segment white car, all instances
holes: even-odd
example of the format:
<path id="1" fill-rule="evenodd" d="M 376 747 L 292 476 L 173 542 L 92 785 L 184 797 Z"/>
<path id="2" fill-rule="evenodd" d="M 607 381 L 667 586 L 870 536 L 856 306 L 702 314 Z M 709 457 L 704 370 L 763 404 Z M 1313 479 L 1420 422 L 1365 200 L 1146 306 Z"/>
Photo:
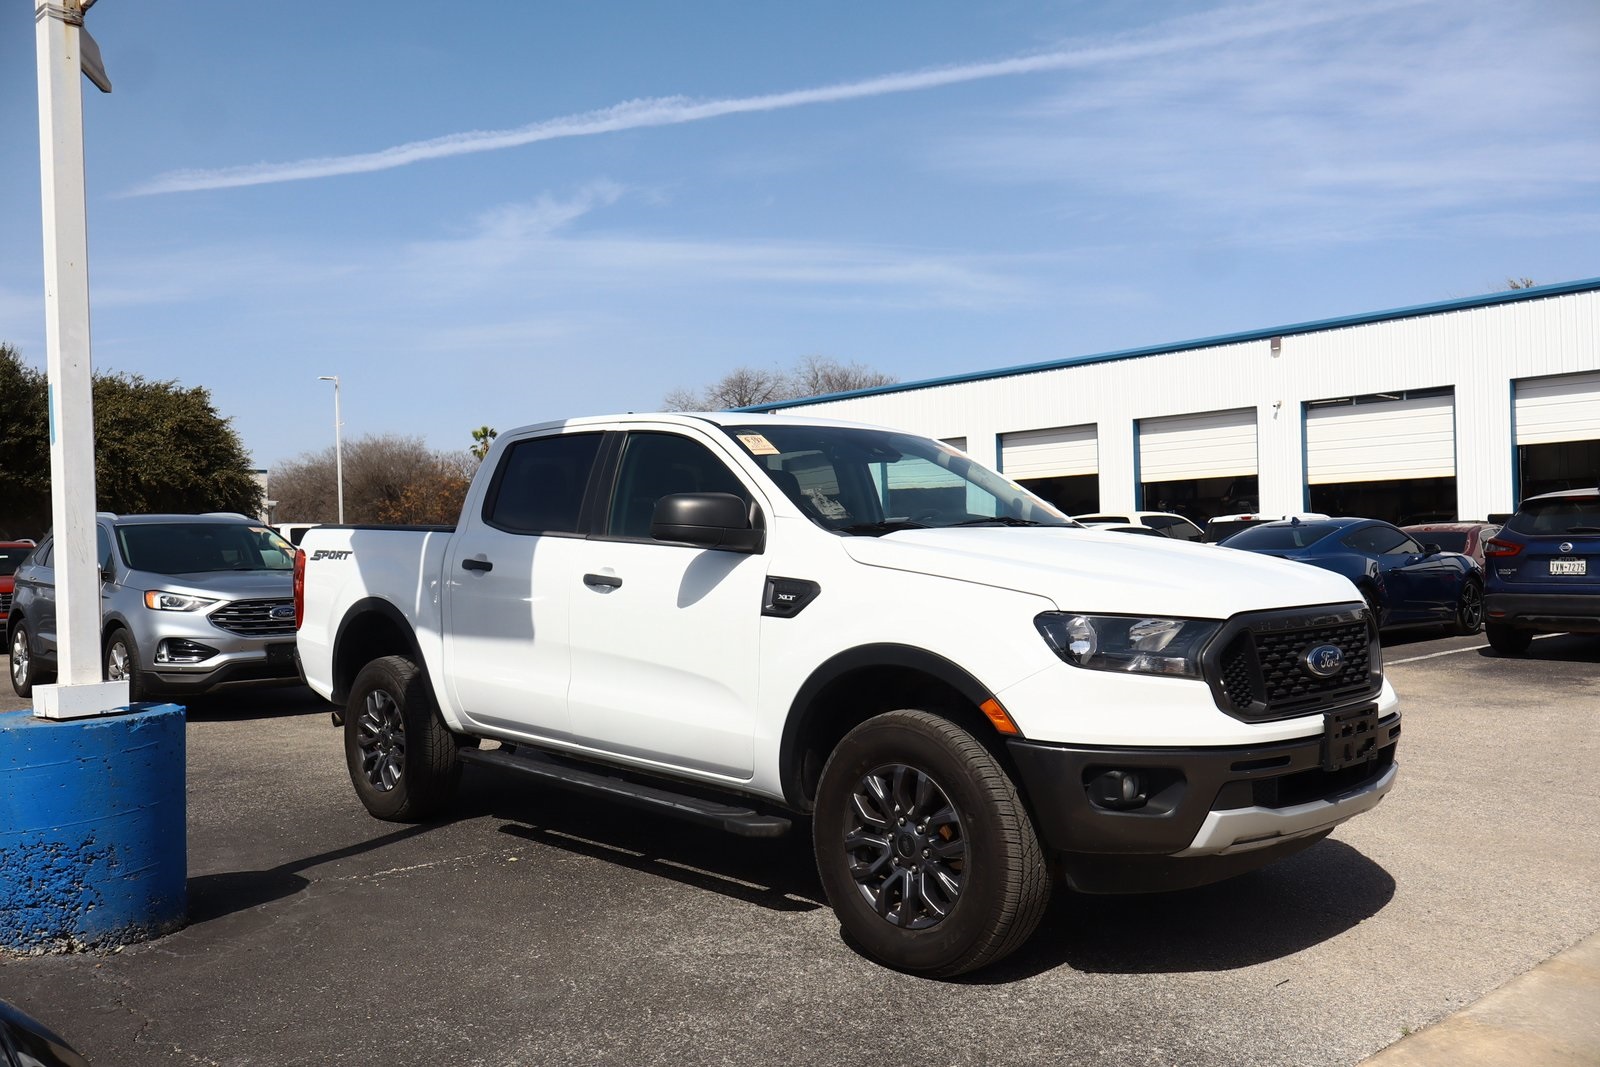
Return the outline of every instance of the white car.
<path id="1" fill-rule="evenodd" d="M 1190 541 L 1201 540 L 1202 528 L 1184 516 L 1169 512 L 1149 511 L 1120 511 L 1072 516 L 1075 520 L 1086 525 L 1123 524 L 1142 525 L 1172 539 Z"/>

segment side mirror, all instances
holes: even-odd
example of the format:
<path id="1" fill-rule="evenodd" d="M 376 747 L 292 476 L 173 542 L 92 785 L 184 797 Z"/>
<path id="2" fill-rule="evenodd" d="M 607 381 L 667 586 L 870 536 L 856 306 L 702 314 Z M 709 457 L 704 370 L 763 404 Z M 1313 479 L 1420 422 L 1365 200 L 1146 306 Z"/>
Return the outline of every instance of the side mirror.
<path id="1" fill-rule="evenodd" d="M 1440 554 L 1443 550 L 1441 546 L 1435 543 L 1423 543 L 1421 546 L 1424 555 L 1435 555 Z"/>
<path id="2" fill-rule="evenodd" d="M 658 500 L 653 512 L 650 533 L 657 540 L 746 553 L 760 552 L 764 544 L 764 530 L 752 527 L 747 503 L 736 495 L 725 493 L 683 493 L 669 495 Z"/>

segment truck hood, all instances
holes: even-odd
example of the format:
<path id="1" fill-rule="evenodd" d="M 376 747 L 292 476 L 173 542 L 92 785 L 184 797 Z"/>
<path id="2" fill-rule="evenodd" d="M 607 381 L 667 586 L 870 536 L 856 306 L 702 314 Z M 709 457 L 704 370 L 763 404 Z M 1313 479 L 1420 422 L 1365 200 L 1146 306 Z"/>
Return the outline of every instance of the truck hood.
<path id="1" fill-rule="evenodd" d="M 1214 546 L 1108 531 L 1053 527 L 968 527 L 901 531 L 878 537 L 845 538 L 845 553 L 862 565 L 926 574 L 1048 597 L 1060 610 L 1222 619 L 1242 611 L 1361 601 L 1360 594 L 1346 578 L 1312 565 Z"/>

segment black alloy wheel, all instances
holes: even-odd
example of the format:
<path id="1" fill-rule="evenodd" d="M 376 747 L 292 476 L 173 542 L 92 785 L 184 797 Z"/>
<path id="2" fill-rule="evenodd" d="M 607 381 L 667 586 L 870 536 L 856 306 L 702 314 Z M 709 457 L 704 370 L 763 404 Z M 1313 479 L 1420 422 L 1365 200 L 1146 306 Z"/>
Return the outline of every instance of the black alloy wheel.
<path id="1" fill-rule="evenodd" d="M 426 678 L 411 660 L 396 655 L 373 660 L 360 671 L 352 687 L 343 722 L 347 769 L 358 796 L 372 816 L 393 821 L 421 821 L 443 810 L 453 801 L 462 771 L 457 747 L 475 742 L 453 735 L 443 724 Z"/>
<path id="2" fill-rule="evenodd" d="M 953 976 L 991 964 L 1017 949 L 1035 930 L 1050 896 L 1050 878 L 1030 816 L 999 758 L 958 723 L 922 710 L 900 710 L 876 716 L 853 728 L 831 753 L 819 782 L 813 821 L 814 848 L 825 893 L 848 938 L 865 953 L 897 969 L 939 977 Z"/>
<path id="3" fill-rule="evenodd" d="M 1460 635 L 1470 635 L 1478 633 L 1484 626 L 1484 605 L 1482 585 L 1475 579 L 1468 578 L 1463 584 L 1457 606 L 1455 626 L 1455 632 Z"/>
<path id="4" fill-rule="evenodd" d="M 870 771 L 859 780 L 853 798 L 853 827 L 845 834 L 844 845 L 859 892 L 878 915 L 890 924 L 912 930 L 926 929 L 947 917 L 960 896 L 968 846 L 959 815 L 935 779 L 916 768 L 894 763 Z"/>

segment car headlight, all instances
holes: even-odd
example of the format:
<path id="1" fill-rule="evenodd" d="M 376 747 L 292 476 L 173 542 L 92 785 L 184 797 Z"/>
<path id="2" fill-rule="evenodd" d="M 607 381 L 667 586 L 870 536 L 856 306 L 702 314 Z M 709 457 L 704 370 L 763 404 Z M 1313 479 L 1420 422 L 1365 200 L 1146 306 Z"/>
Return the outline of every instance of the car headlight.
<path id="1" fill-rule="evenodd" d="M 1067 612 L 1045 612 L 1036 617 L 1035 624 L 1051 648 L 1069 665 L 1089 669 L 1197 678 L 1201 674 L 1199 656 L 1206 643 L 1221 627 L 1220 621 L 1134 616 L 1089 615 Z"/>
<path id="2" fill-rule="evenodd" d="M 217 600 L 158 590 L 150 590 L 143 595 L 146 607 L 155 610 L 189 612 L 199 611 L 219 603 Z"/>

